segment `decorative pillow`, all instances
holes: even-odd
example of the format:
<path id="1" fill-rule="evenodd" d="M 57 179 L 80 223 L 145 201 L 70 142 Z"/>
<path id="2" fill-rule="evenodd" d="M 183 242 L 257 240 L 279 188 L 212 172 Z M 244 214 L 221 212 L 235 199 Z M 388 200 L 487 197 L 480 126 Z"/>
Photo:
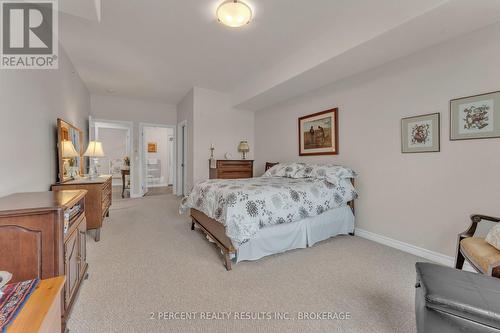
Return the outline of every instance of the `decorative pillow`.
<path id="1" fill-rule="evenodd" d="M 293 178 L 295 174 L 305 166 L 305 163 L 301 163 L 292 162 L 288 163 L 284 163 L 280 164 L 274 166 L 264 173 L 263 177 L 284 177 Z"/>
<path id="2" fill-rule="evenodd" d="M 337 183 L 339 179 L 351 178 L 355 178 L 357 175 L 353 170 L 342 166 L 331 164 L 311 164 L 305 166 L 294 174 L 293 178 L 306 178 L 325 179 L 332 183 Z"/>
<path id="3" fill-rule="evenodd" d="M 497 223 L 496 225 L 492 227 L 486 236 L 485 240 L 491 245 L 497 249 L 500 250 L 500 223 Z"/>

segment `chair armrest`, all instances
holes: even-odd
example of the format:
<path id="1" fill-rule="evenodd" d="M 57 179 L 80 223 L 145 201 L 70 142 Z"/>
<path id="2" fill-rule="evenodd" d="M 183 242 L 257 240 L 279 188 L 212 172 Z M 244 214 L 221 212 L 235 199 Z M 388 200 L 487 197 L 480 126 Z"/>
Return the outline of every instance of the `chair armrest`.
<path id="1" fill-rule="evenodd" d="M 470 218 L 472 223 L 471 224 L 467 230 L 459 234 L 459 241 L 462 239 L 473 236 L 477 228 L 478 223 L 482 221 L 483 220 L 485 220 L 493 222 L 500 222 L 500 218 L 492 217 L 484 215 L 476 214 L 474 214 L 470 216 Z"/>
<path id="2" fill-rule="evenodd" d="M 472 216 L 471 214 L 471 220 L 474 221 L 472 222 L 477 221 L 476 223 L 478 223 L 482 220 L 485 220 L 493 222 L 500 222 L 500 218 L 477 214 L 473 214 Z"/>

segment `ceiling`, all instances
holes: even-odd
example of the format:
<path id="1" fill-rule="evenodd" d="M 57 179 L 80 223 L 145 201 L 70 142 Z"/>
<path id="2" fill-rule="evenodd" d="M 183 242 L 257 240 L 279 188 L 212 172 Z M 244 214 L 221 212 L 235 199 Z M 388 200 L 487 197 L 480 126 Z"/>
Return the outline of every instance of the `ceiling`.
<path id="1" fill-rule="evenodd" d="M 84 15 L 79 15 L 75 7 L 60 12 L 60 40 L 91 93 L 155 100 L 176 105 L 193 86 L 231 93 L 235 104 L 248 109 L 256 110 L 303 92 L 388 61 L 392 58 L 409 53 L 454 36 L 500 20 L 500 1 L 496 0 L 301 0 L 247 0 L 248 4 L 254 9 L 255 20 L 246 27 L 235 29 L 227 28 L 217 22 L 214 15 L 216 7 L 222 1 L 202 0 L 75 0 L 82 3 Z M 363 47 L 370 46 L 372 51 L 388 45 L 391 52 L 366 53 Z M 89 9 L 95 5 L 98 15 L 89 15 Z M 420 34 L 424 33 L 430 38 L 421 38 Z M 455 19 L 467 19 L 465 24 Z M 434 32 L 439 32 L 439 38 L 434 38 Z M 351 60 L 348 52 L 354 52 Z M 408 43 L 408 38 L 413 38 L 412 43 Z"/>

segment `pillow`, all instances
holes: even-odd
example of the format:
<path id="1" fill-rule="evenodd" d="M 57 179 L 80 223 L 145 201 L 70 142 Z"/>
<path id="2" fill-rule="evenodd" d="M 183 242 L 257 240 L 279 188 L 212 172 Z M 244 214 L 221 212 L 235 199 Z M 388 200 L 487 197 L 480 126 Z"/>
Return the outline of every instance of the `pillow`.
<path id="1" fill-rule="evenodd" d="M 500 223 L 497 223 L 496 225 L 492 227 L 486 236 L 485 241 L 497 249 L 500 250 Z"/>
<path id="2" fill-rule="evenodd" d="M 336 183 L 340 179 L 350 178 L 354 178 L 358 175 L 351 169 L 342 166 L 331 164 L 311 164 L 305 166 L 294 174 L 293 178 L 306 178 L 325 179 L 332 183 Z"/>
<path id="3" fill-rule="evenodd" d="M 305 163 L 301 163 L 292 162 L 288 163 L 284 163 L 280 164 L 274 166 L 264 173 L 263 177 L 284 177 L 293 178 L 295 174 L 305 166 Z"/>

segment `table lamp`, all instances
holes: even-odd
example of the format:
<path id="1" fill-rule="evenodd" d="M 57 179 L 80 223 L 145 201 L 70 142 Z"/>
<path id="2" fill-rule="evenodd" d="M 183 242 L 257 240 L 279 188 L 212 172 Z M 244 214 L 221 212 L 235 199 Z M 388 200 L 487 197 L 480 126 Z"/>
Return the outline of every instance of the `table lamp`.
<path id="1" fill-rule="evenodd" d="M 246 159 L 246 153 L 250 151 L 250 149 L 247 141 L 245 140 L 243 141 L 241 141 L 238 146 L 238 151 L 242 153 L 242 158 L 243 160 Z"/>
<path id="2" fill-rule="evenodd" d="M 80 157 L 74 146 L 72 142 L 72 141 L 67 140 L 63 140 L 61 143 L 61 150 L 63 162 L 63 173 L 64 175 L 68 175 L 70 174 L 71 160 L 76 157 Z M 74 178 L 74 175 L 71 173 L 70 177 Z"/>
<path id="3" fill-rule="evenodd" d="M 93 163 L 92 167 L 89 168 L 89 172 L 90 178 L 94 178 L 98 177 L 98 158 L 100 157 L 104 157 L 105 155 L 103 150 L 102 143 L 98 141 L 90 141 L 86 150 L 84 154 L 84 156 L 89 157 L 93 159 Z"/>

